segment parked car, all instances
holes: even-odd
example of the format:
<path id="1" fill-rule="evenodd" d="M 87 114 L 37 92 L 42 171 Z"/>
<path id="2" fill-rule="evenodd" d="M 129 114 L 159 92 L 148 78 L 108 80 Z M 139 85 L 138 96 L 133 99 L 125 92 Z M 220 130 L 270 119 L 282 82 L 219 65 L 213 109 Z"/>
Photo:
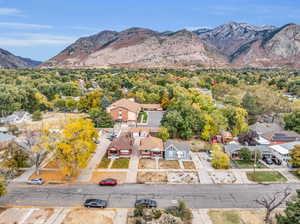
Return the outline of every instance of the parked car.
<path id="1" fill-rule="evenodd" d="M 273 164 L 273 162 L 271 158 L 269 157 L 263 157 L 263 160 L 266 164 L 271 165 Z"/>
<path id="2" fill-rule="evenodd" d="M 32 179 L 27 181 L 27 184 L 37 185 L 41 185 L 44 184 L 44 180 L 41 178 L 35 178 L 37 179 Z"/>
<path id="3" fill-rule="evenodd" d="M 100 186 L 113 186 L 117 185 L 117 180 L 112 178 L 108 178 L 108 179 L 101 180 L 99 183 Z"/>
<path id="4" fill-rule="evenodd" d="M 107 206 L 107 201 L 98 199 L 88 199 L 84 202 L 84 206 L 88 208 L 106 208 Z"/>
<path id="5" fill-rule="evenodd" d="M 282 161 L 276 157 L 272 157 L 272 159 L 273 163 L 277 165 L 281 165 L 282 163 Z"/>
<path id="6" fill-rule="evenodd" d="M 135 205 L 136 209 L 137 207 L 150 208 L 156 208 L 157 206 L 157 202 L 153 200 L 147 199 L 139 199 L 141 200 L 136 200 Z"/>

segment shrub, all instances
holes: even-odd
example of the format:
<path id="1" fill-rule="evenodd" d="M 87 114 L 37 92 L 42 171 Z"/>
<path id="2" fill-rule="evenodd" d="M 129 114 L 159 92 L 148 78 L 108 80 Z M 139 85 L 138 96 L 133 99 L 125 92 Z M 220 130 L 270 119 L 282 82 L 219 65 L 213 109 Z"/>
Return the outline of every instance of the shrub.
<path id="1" fill-rule="evenodd" d="M 243 160 L 247 162 L 250 162 L 252 159 L 252 155 L 251 151 L 247 148 L 242 148 L 239 153 L 239 157 Z"/>
<path id="2" fill-rule="evenodd" d="M 228 155 L 222 151 L 220 150 L 213 150 L 212 161 L 211 160 L 212 166 L 216 169 L 228 169 L 230 165 L 230 160 Z"/>
<path id="3" fill-rule="evenodd" d="M 32 120 L 35 121 L 43 120 L 42 119 L 42 113 L 40 111 L 36 111 L 34 112 L 33 112 L 32 116 Z"/>

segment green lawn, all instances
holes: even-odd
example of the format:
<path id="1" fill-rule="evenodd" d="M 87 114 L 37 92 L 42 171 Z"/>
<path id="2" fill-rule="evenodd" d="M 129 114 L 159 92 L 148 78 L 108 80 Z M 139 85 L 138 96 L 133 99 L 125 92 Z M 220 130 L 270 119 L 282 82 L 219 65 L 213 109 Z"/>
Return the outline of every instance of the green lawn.
<path id="1" fill-rule="evenodd" d="M 109 164 L 111 160 L 107 158 L 107 155 L 104 155 L 101 161 L 98 165 L 99 170 L 100 169 L 104 169 L 108 168 Z"/>
<path id="2" fill-rule="evenodd" d="M 148 113 L 143 111 L 139 113 L 138 118 L 138 122 L 141 123 L 146 123 L 148 119 Z"/>
<path id="3" fill-rule="evenodd" d="M 236 160 L 234 161 L 238 167 L 238 168 L 242 169 L 245 168 L 253 168 L 253 161 L 250 162 L 242 160 Z M 256 168 L 265 168 L 267 167 L 259 162 L 257 162 Z"/>
<path id="4" fill-rule="evenodd" d="M 129 168 L 129 164 L 130 160 L 129 158 L 119 158 L 121 159 L 116 159 L 113 163 L 111 168 L 114 169 L 127 169 Z"/>
<path id="5" fill-rule="evenodd" d="M 255 176 L 253 172 L 247 172 L 247 176 L 250 181 L 259 182 L 286 182 L 287 180 L 283 175 L 276 171 L 256 171 L 255 174 Z"/>

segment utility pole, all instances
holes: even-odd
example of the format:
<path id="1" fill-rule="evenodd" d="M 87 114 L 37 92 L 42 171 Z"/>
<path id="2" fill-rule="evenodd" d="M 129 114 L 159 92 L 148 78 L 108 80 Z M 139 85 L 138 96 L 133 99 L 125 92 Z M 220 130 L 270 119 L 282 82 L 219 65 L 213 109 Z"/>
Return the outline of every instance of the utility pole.
<path id="1" fill-rule="evenodd" d="M 254 150 L 254 158 L 253 171 L 254 179 L 256 176 L 256 172 L 255 174 L 256 170 L 256 166 L 257 154 L 256 150 Z"/>

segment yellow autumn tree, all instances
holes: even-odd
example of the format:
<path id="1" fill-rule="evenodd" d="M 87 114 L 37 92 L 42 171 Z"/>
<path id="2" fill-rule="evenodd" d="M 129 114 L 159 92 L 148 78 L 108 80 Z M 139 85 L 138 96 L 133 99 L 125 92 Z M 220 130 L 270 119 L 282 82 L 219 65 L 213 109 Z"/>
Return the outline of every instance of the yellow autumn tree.
<path id="1" fill-rule="evenodd" d="M 300 166 L 300 145 L 296 145 L 291 151 L 290 154 L 291 158 L 289 162 L 294 165 L 296 166 Z M 297 171 L 297 172 L 300 176 L 300 167 Z"/>
<path id="2" fill-rule="evenodd" d="M 62 172 L 67 176 L 74 176 L 78 175 L 80 168 L 84 168 L 87 164 L 89 158 L 92 153 L 96 149 L 96 145 L 95 141 L 98 137 L 98 132 L 94 126 L 91 120 L 82 118 L 78 118 L 74 119 L 70 119 L 66 125 L 62 133 L 61 140 L 57 145 L 55 149 L 55 158 L 60 162 Z"/>
<path id="3" fill-rule="evenodd" d="M 228 169 L 230 165 L 230 161 L 229 157 L 226 153 L 222 151 L 220 145 L 216 144 L 213 144 L 214 147 L 212 147 L 212 162 L 211 160 L 212 166 L 216 169 Z"/>

